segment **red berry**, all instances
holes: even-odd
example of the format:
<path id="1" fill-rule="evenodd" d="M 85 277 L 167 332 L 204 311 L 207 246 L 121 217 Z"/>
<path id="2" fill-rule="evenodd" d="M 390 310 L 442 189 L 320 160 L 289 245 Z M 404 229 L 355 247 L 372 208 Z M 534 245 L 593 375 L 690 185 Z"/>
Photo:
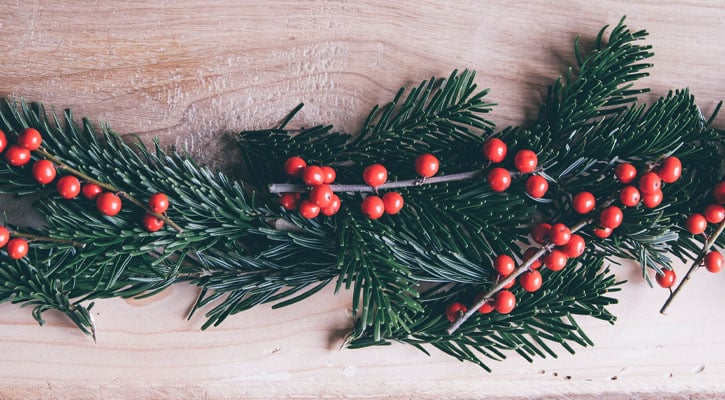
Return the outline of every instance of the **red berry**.
<path id="1" fill-rule="evenodd" d="M 539 250 L 540 249 L 534 247 L 530 247 L 524 252 L 523 257 L 523 262 L 525 263 L 529 260 L 535 256 L 535 255 Z M 533 263 L 528 267 L 531 269 L 539 269 L 542 264 L 542 262 L 540 258 L 533 261 Z"/>
<path id="2" fill-rule="evenodd" d="M 142 219 L 142 223 L 145 229 L 150 232 L 155 232 L 161 230 L 164 225 L 164 221 L 150 214 L 146 213 Z"/>
<path id="3" fill-rule="evenodd" d="M 284 174 L 292 178 L 300 178 L 307 167 L 305 160 L 300 157 L 294 156 L 287 159 L 284 165 Z"/>
<path id="4" fill-rule="evenodd" d="M 553 271 L 559 271 L 563 269 L 566 265 L 568 258 L 564 252 L 558 249 L 554 249 L 543 257 L 543 261 L 547 268 Z"/>
<path id="5" fill-rule="evenodd" d="M 527 179 L 526 184 L 526 191 L 531 197 L 535 198 L 539 198 L 543 197 L 546 193 L 548 189 L 548 181 L 540 175 L 532 175 Z"/>
<path id="6" fill-rule="evenodd" d="M 396 214 L 401 210 L 404 205 L 404 200 L 401 194 L 397 192 L 387 192 L 382 198 L 384 205 L 384 209 L 386 214 L 392 215 Z"/>
<path id="7" fill-rule="evenodd" d="M 340 210 L 341 206 L 341 201 L 338 195 L 333 195 L 331 204 L 327 207 L 320 210 L 321 213 L 326 216 L 331 216 L 335 214 Z"/>
<path id="8" fill-rule="evenodd" d="M 710 204 L 704 209 L 704 214 L 706 218 L 709 223 L 717 224 L 721 222 L 725 219 L 725 209 L 722 205 L 716 204 Z"/>
<path id="9" fill-rule="evenodd" d="M 536 169 L 538 162 L 537 156 L 533 151 L 529 150 L 521 150 L 516 153 L 514 160 L 514 164 L 517 170 L 522 173 L 531 173 Z"/>
<path id="10" fill-rule="evenodd" d="M 678 180 L 681 176 L 682 172 L 682 165 L 680 160 L 677 157 L 671 156 L 664 159 L 657 173 L 661 180 L 667 183 L 673 183 Z"/>
<path id="11" fill-rule="evenodd" d="M 96 197 L 96 206 L 100 213 L 107 216 L 115 216 L 120 212 L 122 207 L 122 203 L 120 197 L 113 193 L 109 192 L 105 192 L 100 194 Z"/>
<path id="12" fill-rule="evenodd" d="M 644 195 L 642 197 L 642 201 L 643 205 L 647 208 L 654 208 L 660 205 L 663 199 L 663 194 L 662 190 L 658 190 L 653 193 Z"/>
<path id="13" fill-rule="evenodd" d="M 497 312 L 503 314 L 507 314 L 511 312 L 515 307 L 516 303 L 516 299 L 515 295 L 511 292 L 507 290 L 502 290 L 496 294 L 494 300 L 494 306 Z"/>
<path id="14" fill-rule="evenodd" d="M 506 277 L 510 275 L 515 269 L 515 261 L 510 256 L 506 255 L 500 255 L 495 258 L 494 264 L 494 268 L 500 276 Z"/>
<path id="15" fill-rule="evenodd" d="M 596 200 L 593 194 L 589 192 L 585 191 L 576 194 L 572 200 L 572 205 L 575 211 L 580 214 L 586 214 L 590 212 L 595 208 L 596 204 Z"/>
<path id="16" fill-rule="evenodd" d="M 82 195 L 87 199 L 90 200 L 94 200 L 103 190 L 99 185 L 92 183 L 87 183 L 82 186 L 81 191 Z"/>
<path id="17" fill-rule="evenodd" d="M 647 172 L 640 178 L 639 183 L 639 188 L 642 194 L 651 194 L 655 192 L 661 188 L 661 184 L 662 180 L 655 172 Z"/>
<path id="18" fill-rule="evenodd" d="M 631 183 L 635 179 L 637 175 L 637 171 L 633 164 L 627 163 L 617 164 L 617 166 L 615 169 L 615 175 L 618 180 L 623 184 L 627 184 Z"/>
<path id="19" fill-rule="evenodd" d="M 706 254 L 704 259 L 704 263 L 706 268 L 709 272 L 716 273 L 720 272 L 722 269 L 725 261 L 722 254 L 718 251 L 711 251 Z"/>
<path id="20" fill-rule="evenodd" d="M 507 153 L 507 146 L 501 139 L 497 138 L 490 138 L 484 142 L 482 148 L 482 152 L 485 158 L 490 161 L 494 163 L 499 163 L 504 160 Z"/>
<path id="21" fill-rule="evenodd" d="M 32 172 L 33 176 L 38 183 L 43 184 L 47 184 L 53 182 L 56 176 L 56 169 L 52 162 L 48 160 L 43 159 L 35 162 L 32 168 Z"/>
<path id="22" fill-rule="evenodd" d="M 551 228 L 550 238 L 553 243 L 558 246 L 562 246 L 568 243 L 571 237 L 571 232 L 569 228 L 565 225 L 561 223 L 556 223 Z"/>
<path id="23" fill-rule="evenodd" d="M 336 172 L 332 167 L 328 166 L 322 166 L 321 168 L 323 172 L 323 183 L 326 184 L 330 184 L 334 182 L 336 178 Z"/>
<path id="24" fill-rule="evenodd" d="M 547 223 L 539 223 L 532 229 L 531 234 L 532 238 L 536 243 L 541 244 L 545 244 L 550 238 L 551 230 L 552 226 Z"/>
<path id="25" fill-rule="evenodd" d="M 158 214 L 162 214 L 167 211 L 169 205 L 169 201 L 168 196 L 163 193 L 156 193 L 150 197 L 148 203 L 149 209 Z"/>
<path id="26" fill-rule="evenodd" d="M 525 290 L 529 292 L 534 292 L 541 288 L 543 280 L 541 273 L 537 270 L 524 272 L 519 278 L 519 283 L 521 287 Z"/>
<path id="27" fill-rule="evenodd" d="M 320 185 L 324 183 L 325 176 L 323 171 L 321 167 L 316 165 L 312 165 L 304 169 L 302 176 L 303 181 L 306 185 L 311 186 L 316 186 Z"/>
<path id="28" fill-rule="evenodd" d="M 641 199 L 641 196 L 639 191 L 636 187 L 632 186 L 626 186 L 621 189 L 619 197 L 621 203 L 625 206 L 630 207 L 634 207 L 638 205 Z"/>
<path id="29" fill-rule="evenodd" d="M 488 183 L 491 189 L 496 192 L 502 192 L 506 190 L 510 186 L 511 182 L 511 176 L 508 170 L 503 168 L 497 167 L 490 170 L 487 176 Z"/>
<path id="30" fill-rule="evenodd" d="M 584 252 L 586 248 L 586 243 L 583 237 L 577 234 L 572 234 L 570 240 L 566 245 L 562 246 L 561 250 L 570 258 L 575 258 L 581 256 Z"/>
<path id="31" fill-rule="evenodd" d="M 689 232 L 694 235 L 698 235 L 706 231 L 707 225 L 707 220 L 703 215 L 698 213 L 694 213 L 688 217 L 686 223 L 686 227 Z"/>
<path id="32" fill-rule="evenodd" d="M 12 166 L 18 167 L 24 165 L 29 162 L 31 158 L 30 151 L 26 148 L 22 147 L 18 145 L 10 145 L 7 149 L 5 156 L 7 162 Z"/>
<path id="33" fill-rule="evenodd" d="M 415 170 L 418 175 L 425 178 L 432 177 L 438 172 L 440 164 L 438 159 L 432 154 L 427 153 L 421 155 L 416 158 L 415 165 Z"/>
<path id="34" fill-rule="evenodd" d="M 495 310 L 493 298 L 488 300 L 478 309 L 479 313 L 484 314 L 488 314 Z M 482 298 L 482 296 L 486 293 L 480 292 L 476 297 L 476 301 L 475 299 L 476 305 Z"/>
<path id="35" fill-rule="evenodd" d="M 331 205 L 332 201 L 333 192 L 329 185 L 325 184 L 321 184 L 313 187 L 309 193 L 309 200 L 317 205 L 321 208 L 325 208 Z"/>
<path id="36" fill-rule="evenodd" d="M 467 307 L 461 303 L 456 302 L 449 305 L 446 309 L 445 314 L 447 319 L 452 323 L 458 320 L 462 316 L 466 313 Z"/>
<path id="37" fill-rule="evenodd" d="M 383 185 L 387 180 L 388 174 L 387 170 L 383 165 L 379 164 L 372 164 L 364 169 L 363 174 L 363 181 L 368 185 L 372 187 L 377 187 Z"/>
<path id="38" fill-rule="evenodd" d="M 9 257 L 16 260 L 25 257 L 28 253 L 29 248 L 26 240 L 22 238 L 13 238 L 7 243 L 7 247 L 6 249 Z"/>
<path id="39" fill-rule="evenodd" d="M 593 234 L 599 238 L 603 239 L 607 238 L 612 235 L 613 230 L 612 228 L 604 227 L 600 228 L 596 228 L 593 230 Z"/>
<path id="40" fill-rule="evenodd" d="M 319 206 L 313 202 L 307 199 L 301 201 L 298 210 L 301 216 L 308 219 L 312 219 L 317 217 L 321 211 Z"/>
<path id="41" fill-rule="evenodd" d="M 3 226 L 0 226 L 0 248 L 4 247 L 8 242 L 10 239 L 10 234 L 7 228 Z"/>
<path id="42" fill-rule="evenodd" d="M 601 211 L 600 216 L 600 222 L 602 226 L 614 229 L 618 227 L 622 224 L 623 220 L 623 215 L 622 211 L 619 207 L 615 206 L 610 206 Z"/>
<path id="43" fill-rule="evenodd" d="M 658 273 L 655 277 L 657 282 L 661 287 L 665 288 L 669 288 L 673 286 L 675 282 L 676 278 L 676 273 L 672 270 L 664 269 L 661 274 Z"/>
<path id="44" fill-rule="evenodd" d="M 383 200 L 377 196 L 368 196 L 362 201 L 361 206 L 361 210 L 364 215 L 371 219 L 376 219 L 380 218 L 383 214 L 385 209 Z"/>
<path id="45" fill-rule="evenodd" d="M 61 177 L 58 181 L 56 185 L 57 190 L 60 196 L 65 199 L 72 199 L 78 196 L 81 190 L 81 185 L 79 180 L 74 176 L 70 175 L 66 175 Z"/>
<path id="46" fill-rule="evenodd" d="M 6 148 L 8 143 L 7 138 L 5 134 L 1 129 L 0 132 L 0 153 L 2 153 L 5 149 Z"/>
<path id="47" fill-rule="evenodd" d="M 516 282 L 516 280 L 515 279 L 511 279 L 510 281 L 503 286 L 503 288 L 508 289 L 513 287 Z M 499 275 L 498 278 L 499 283 L 509 277 L 507 276 L 503 276 Z"/>
<path id="48" fill-rule="evenodd" d="M 33 128 L 26 128 L 23 132 L 18 135 L 17 141 L 19 145 L 31 151 L 37 150 L 41 146 L 42 142 L 42 137 L 39 131 Z"/>
<path id="49" fill-rule="evenodd" d="M 291 211 L 297 209 L 301 198 L 301 193 L 282 193 L 279 199 L 280 205 L 286 210 Z"/>
<path id="50" fill-rule="evenodd" d="M 713 196 L 716 202 L 720 204 L 725 204 L 725 180 L 724 182 L 720 182 L 714 186 L 712 193 Z"/>

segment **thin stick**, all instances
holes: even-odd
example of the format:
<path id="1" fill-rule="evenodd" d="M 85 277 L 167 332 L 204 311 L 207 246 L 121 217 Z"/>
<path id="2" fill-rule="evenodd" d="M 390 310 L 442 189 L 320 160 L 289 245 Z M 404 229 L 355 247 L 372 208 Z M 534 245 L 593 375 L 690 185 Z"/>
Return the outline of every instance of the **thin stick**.
<path id="1" fill-rule="evenodd" d="M 688 282 L 695 271 L 700 268 L 700 264 L 710 249 L 722 233 L 725 227 L 725 220 L 718 225 L 716 230 L 706 241 L 699 255 L 693 262 L 688 271 L 674 291 L 673 290 L 662 307 L 659 312 L 664 315 L 671 304 L 679 293 Z"/>
<path id="2" fill-rule="evenodd" d="M 11 236 L 23 238 L 31 240 L 43 241 L 61 244 L 67 244 L 76 247 L 84 248 L 87 245 L 84 243 L 68 240 L 60 239 L 44 236 L 26 233 L 15 231 L 9 231 Z"/>
<path id="3" fill-rule="evenodd" d="M 162 220 L 178 232 L 183 232 L 183 229 L 165 215 L 157 213 L 153 211 L 140 201 L 127 193 L 122 191 L 114 186 L 98 180 L 70 166 L 44 149 L 40 148 L 35 151 L 37 151 L 55 164 L 60 168 L 88 182 L 95 184 L 108 191 L 116 193 L 117 195 L 126 199 L 144 210 L 155 217 Z"/>

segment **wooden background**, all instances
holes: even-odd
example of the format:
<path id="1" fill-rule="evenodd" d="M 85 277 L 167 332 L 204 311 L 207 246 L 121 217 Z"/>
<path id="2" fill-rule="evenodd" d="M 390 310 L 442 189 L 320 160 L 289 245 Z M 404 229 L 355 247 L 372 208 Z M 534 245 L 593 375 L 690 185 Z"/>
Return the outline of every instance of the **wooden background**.
<path id="1" fill-rule="evenodd" d="M 725 4 L 721 1 L 600 1 L 538 1 L 500 2 L 446 1 L 168 1 L 0 1 L 0 95 L 43 101 L 58 110 L 71 106 L 77 115 L 108 122 L 118 132 L 139 134 L 146 142 L 159 135 L 164 145 L 185 148 L 201 161 L 233 171 L 235 153 L 225 134 L 238 130 L 271 126 L 299 102 L 307 103 L 296 124 L 334 123 L 339 129 L 355 131 L 372 105 L 389 100 L 399 86 L 414 84 L 433 75 L 448 75 L 453 68 L 477 69 L 480 86 L 492 88 L 490 99 L 500 104 L 491 117 L 498 125 L 525 124 L 534 117 L 546 86 L 572 62 L 571 43 L 578 34 L 589 44 L 603 24 L 615 25 L 624 14 L 633 29 L 649 29 L 656 54 L 652 76 L 642 83 L 654 88 L 650 100 L 672 89 L 690 87 L 706 115 L 722 99 L 725 86 Z M 308 301 L 276 312 L 263 307 L 230 318 L 221 328 L 200 332 L 201 319 L 185 320 L 184 316 L 195 296 L 193 288 L 179 285 L 147 301 L 101 300 L 93 310 L 99 332 L 96 345 L 57 315 L 49 315 L 47 327 L 37 327 L 28 310 L 0 304 L 0 399 L 191 398 L 482 398 L 486 397 L 569 398 L 573 394 L 614 398 L 710 397 L 725 396 L 725 314 L 722 310 L 725 275 L 698 274 L 667 317 L 657 314 L 667 292 L 648 288 L 633 265 L 616 267 L 620 276 L 630 280 L 613 311 L 621 317 L 616 327 L 584 319 L 582 323 L 597 346 L 530 364 L 516 357 L 495 365 L 492 375 L 434 352 L 431 358 L 405 345 L 361 350 L 340 350 L 341 335 L 351 324 L 349 297 L 325 291 Z M 724 116 L 716 124 L 725 127 Z"/>

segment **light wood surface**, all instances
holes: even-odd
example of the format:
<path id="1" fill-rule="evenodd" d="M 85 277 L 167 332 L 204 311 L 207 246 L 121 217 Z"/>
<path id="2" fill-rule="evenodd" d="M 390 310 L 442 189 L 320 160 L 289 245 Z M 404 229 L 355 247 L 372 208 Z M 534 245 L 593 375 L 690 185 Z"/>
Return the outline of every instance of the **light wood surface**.
<path id="1" fill-rule="evenodd" d="M 236 130 L 267 127 L 281 119 L 297 102 L 307 103 L 296 124 L 334 123 L 340 130 L 355 131 L 372 105 L 389 100 L 398 87 L 463 68 L 477 69 L 479 86 L 492 88 L 490 99 L 500 104 L 490 117 L 499 125 L 524 124 L 535 116 L 546 86 L 572 62 L 571 43 L 579 33 L 588 44 L 604 24 L 614 25 L 625 14 L 632 29 L 647 29 L 656 54 L 652 76 L 642 82 L 654 89 L 648 101 L 673 89 L 690 87 L 706 115 L 722 99 L 725 86 L 725 4 L 721 1 L 560 2 L 548 1 L 495 2 L 453 1 L 221 1 L 122 1 L 2 1 L 0 7 L 0 95 L 40 100 L 57 109 L 72 108 L 77 115 L 107 122 L 118 132 L 139 134 L 147 142 L 158 135 L 165 145 L 187 149 L 197 160 L 233 170 L 235 153 L 225 135 Z M 341 337 L 351 325 L 349 296 L 326 290 L 306 302 L 276 312 L 263 307 L 230 318 L 222 327 L 201 332 L 199 317 L 186 322 L 185 315 L 195 295 L 193 288 L 181 285 L 145 301 L 104 300 L 93 309 L 99 333 L 96 345 L 57 315 L 48 315 L 48 324 L 40 329 L 27 311 L 8 304 L 0 305 L 0 399 L 191 398 L 421 398 L 554 397 L 659 398 L 678 395 L 704 399 L 725 395 L 725 314 L 722 309 L 725 275 L 698 274 L 667 317 L 657 313 L 667 293 L 648 288 L 633 265 L 616 266 L 622 279 L 630 279 L 613 310 L 620 318 L 615 327 L 585 319 L 581 321 L 597 346 L 530 364 L 513 355 L 488 375 L 475 366 L 459 363 L 434 351 L 431 357 L 403 345 L 362 350 L 340 350 Z M 722 115 L 716 123 L 725 127 Z"/>

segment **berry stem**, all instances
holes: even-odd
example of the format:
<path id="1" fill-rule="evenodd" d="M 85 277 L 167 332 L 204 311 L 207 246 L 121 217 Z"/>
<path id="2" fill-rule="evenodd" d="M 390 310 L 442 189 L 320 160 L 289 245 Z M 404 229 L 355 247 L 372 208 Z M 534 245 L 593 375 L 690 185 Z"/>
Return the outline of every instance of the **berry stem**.
<path id="1" fill-rule="evenodd" d="M 669 296 L 663 305 L 659 312 L 664 315 L 671 304 L 679 293 L 691 278 L 692 274 L 698 269 L 704 258 L 710 249 L 714 244 L 725 228 L 725 221 L 722 221 L 713 233 L 705 242 L 702 250 L 698 256 L 693 262 L 688 271 L 675 289 Z"/>
<path id="2" fill-rule="evenodd" d="M 70 166 L 44 149 L 42 148 L 35 150 L 58 166 L 58 168 L 62 169 L 86 181 L 87 182 L 95 184 L 108 191 L 116 193 L 120 197 L 122 197 L 144 210 L 155 217 L 162 220 L 178 232 L 183 232 L 183 229 L 175 223 L 167 216 L 154 212 L 150 208 L 134 197 L 127 193 L 122 191 L 114 186 L 98 180 Z"/>
<path id="3" fill-rule="evenodd" d="M 36 240 L 61 244 L 67 244 L 75 247 L 83 248 L 87 245 L 84 243 L 68 240 L 54 238 L 50 237 L 15 231 L 9 231 L 10 235 L 16 237 L 27 239 L 32 241 Z"/>

